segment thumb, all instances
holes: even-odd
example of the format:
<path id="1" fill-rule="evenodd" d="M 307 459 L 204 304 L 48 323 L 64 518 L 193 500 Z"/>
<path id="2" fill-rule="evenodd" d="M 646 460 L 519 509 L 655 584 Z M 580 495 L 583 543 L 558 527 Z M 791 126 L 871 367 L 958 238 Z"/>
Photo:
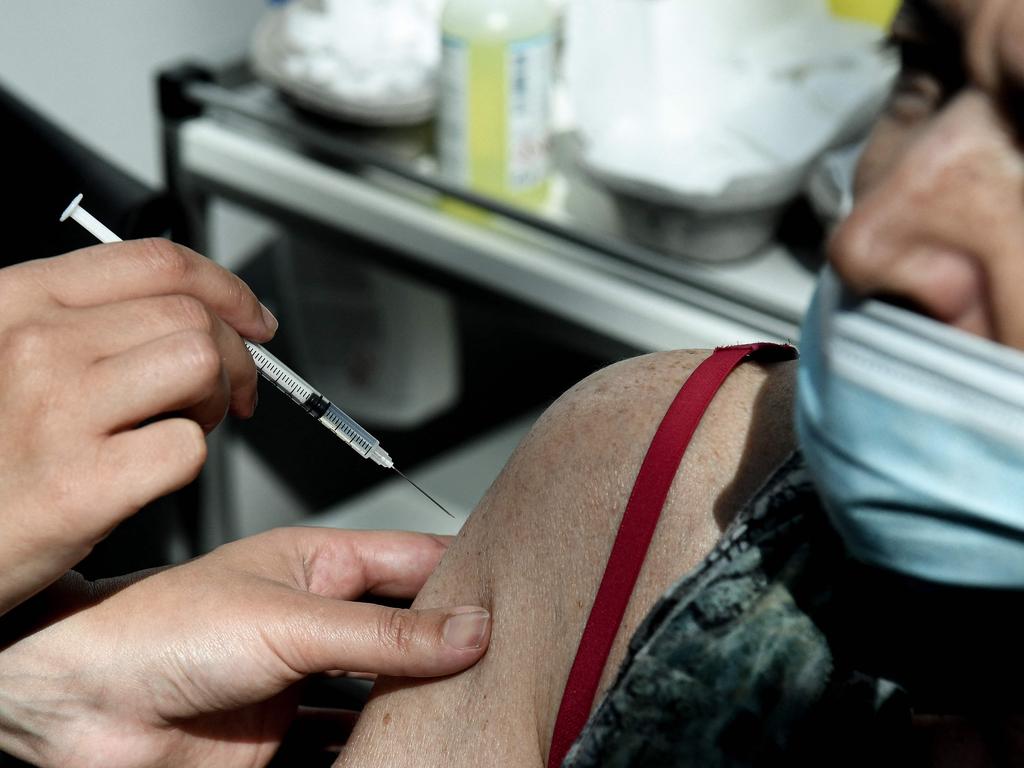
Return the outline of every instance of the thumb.
<path id="1" fill-rule="evenodd" d="M 425 610 L 392 608 L 372 604 L 339 601 L 312 595 L 305 595 L 316 606 L 303 606 L 303 615 L 279 626 L 274 649 L 290 668 L 306 676 L 336 670 L 402 677 L 434 677 L 450 675 L 472 666 L 485 654 L 490 637 L 491 617 L 487 610 L 474 606 Z"/>

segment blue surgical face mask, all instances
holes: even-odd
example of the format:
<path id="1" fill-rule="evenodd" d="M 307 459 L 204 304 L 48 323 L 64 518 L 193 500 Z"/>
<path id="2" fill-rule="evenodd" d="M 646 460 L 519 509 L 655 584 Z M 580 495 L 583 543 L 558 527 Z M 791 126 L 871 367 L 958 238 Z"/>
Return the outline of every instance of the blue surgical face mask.
<path id="1" fill-rule="evenodd" d="M 809 467 L 833 522 L 852 556 L 866 563 L 931 581 L 975 587 L 1024 588 L 1024 354 L 882 302 L 853 300 L 830 270 L 826 270 L 803 329 L 796 419 L 799 437 Z"/>

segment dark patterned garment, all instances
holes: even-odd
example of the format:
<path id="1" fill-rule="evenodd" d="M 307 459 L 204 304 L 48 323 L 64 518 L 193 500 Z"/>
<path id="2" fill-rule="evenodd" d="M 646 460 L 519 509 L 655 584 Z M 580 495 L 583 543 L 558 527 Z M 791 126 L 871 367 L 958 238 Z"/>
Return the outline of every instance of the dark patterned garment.
<path id="1" fill-rule="evenodd" d="M 623 766 L 683 766 L 699 768 L 734 766 L 866 766 L 907 765 L 910 709 L 900 688 L 849 669 L 830 645 L 831 595 L 844 561 L 799 455 L 794 456 L 777 472 L 735 520 L 711 555 L 663 597 L 635 634 L 620 674 L 562 765 L 568 768 Z"/>

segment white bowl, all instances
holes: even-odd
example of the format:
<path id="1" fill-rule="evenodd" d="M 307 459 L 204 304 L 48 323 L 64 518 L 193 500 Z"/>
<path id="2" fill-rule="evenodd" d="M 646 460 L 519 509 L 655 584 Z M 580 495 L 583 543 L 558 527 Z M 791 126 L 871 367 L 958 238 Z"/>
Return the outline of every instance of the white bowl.
<path id="1" fill-rule="evenodd" d="M 436 111 L 438 92 L 436 82 L 431 87 L 406 94 L 391 94 L 383 98 L 345 98 L 329 87 L 298 76 L 290 70 L 288 62 L 298 53 L 286 35 L 287 14 L 292 6 L 286 5 L 267 14 L 258 25 L 251 44 L 250 59 L 256 76 L 277 88 L 297 103 L 311 110 L 348 122 L 372 126 L 405 126 L 423 123 L 432 118 Z"/>
<path id="2" fill-rule="evenodd" d="M 706 262 L 724 262 L 747 258 L 757 253 L 772 241 L 781 215 L 786 206 L 799 192 L 804 176 L 804 169 L 791 169 L 766 176 L 734 181 L 719 195 L 691 195 L 625 176 L 593 165 L 581 158 L 581 166 L 585 172 L 609 191 L 620 213 L 626 237 L 648 247 L 671 254 Z"/>

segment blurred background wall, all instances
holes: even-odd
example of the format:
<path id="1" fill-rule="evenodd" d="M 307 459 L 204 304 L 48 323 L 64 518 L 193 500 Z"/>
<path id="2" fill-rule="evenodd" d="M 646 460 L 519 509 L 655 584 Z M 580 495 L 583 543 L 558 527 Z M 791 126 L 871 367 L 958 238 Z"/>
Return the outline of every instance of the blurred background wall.
<path id="1" fill-rule="evenodd" d="M 155 73 L 164 65 L 188 56 L 218 64 L 241 56 L 265 3 L 260 0 L 112 0 L 83 2 L 79 0 L 5 0 L 0 17 L 0 82 L 114 162 L 154 185 L 161 179 L 154 83 Z"/>

